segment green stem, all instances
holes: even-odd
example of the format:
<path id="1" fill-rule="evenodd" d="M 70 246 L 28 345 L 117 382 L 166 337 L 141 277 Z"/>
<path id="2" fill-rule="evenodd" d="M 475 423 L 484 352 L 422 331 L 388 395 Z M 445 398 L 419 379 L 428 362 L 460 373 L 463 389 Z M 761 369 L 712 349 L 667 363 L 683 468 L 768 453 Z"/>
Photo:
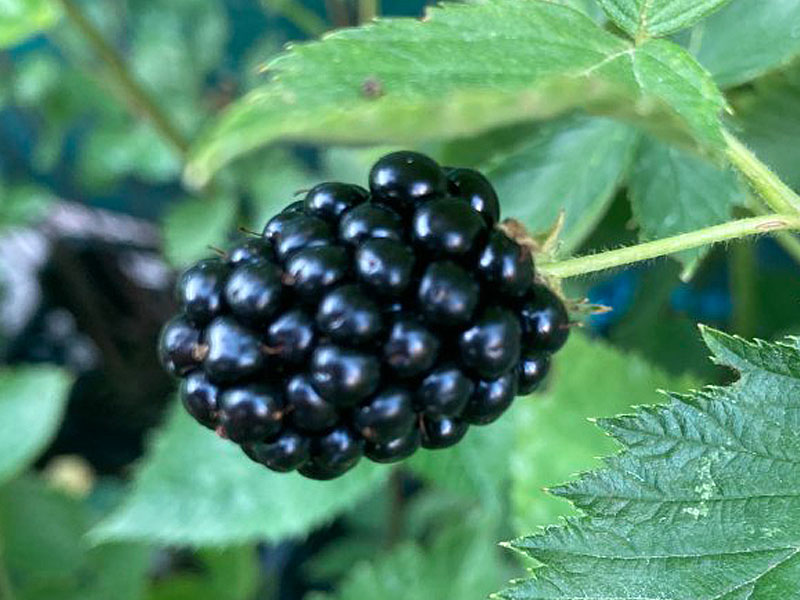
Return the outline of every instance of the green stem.
<path id="1" fill-rule="evenodd" d="M 546 275 L 559 278 L 572 277 L 613 268 L 672 254 L 707 245 L 748 236 L 790 229 L 800 229 L 800 215 L 788 215 L 775 214 L 737 220 L 691 232 L 619 249 L 602 252 L 592 255 L 538 265 L 538 270 Z"/>
<path id="2" fill-rule="evenodd" d="M 189 142 L 171 121 L 167 115 L 148 93 L 144 90 L 127 67 L 125 63 L 114 47 L 106 41 L 102 34 L 86 16 L 74 0 L 58 0 L 71 21 L 82 34 L 94 50 L 107 65 L 112 76 L 123 99 L 133 111 L 141 114 L 149 120 L 157 131 L 175 150 L 183 159 L 186 155 L 189 147 Z"/>
<path id="3" fill-rule="evenodd" d="M 732 245 L 729 260 L 730 282 L 730 289 L 733 300 L 733 330 L 739 335 L 750 338 L 756 335 L 756 320 L 758 299 L 755 293 L 756 266 L 755 249 L 754 245 L 741 240 Z"/>
<path id="4" fill-rule="evenodd" d="M 726 130 L 724 134 L 727 145 L 727 156 L 733 164 L 747 179 L 753 188 L 770 208 L 777 213 L 795 213 L 800 214 L 800 197 L 792 190 L 774 173 L 763 163 L 740 141 Z"/>
<path id="5" fill-rule="evenodd" d="M 315 38 L 323 34 L 328 28 L 327 23 L 314 12 L 306 7 L 300 2 L 296 0 L 261 0 L 264 7 L 268 10 L 281 15 L 310 37 Z"/>
<path id="6" fill-rule="evenodd" d="M 366 23 L 371 21 L 379 15 L 380 11 L 380 4 L 379 0 L 358 0 L 358 9 L 359 23 Z"/>

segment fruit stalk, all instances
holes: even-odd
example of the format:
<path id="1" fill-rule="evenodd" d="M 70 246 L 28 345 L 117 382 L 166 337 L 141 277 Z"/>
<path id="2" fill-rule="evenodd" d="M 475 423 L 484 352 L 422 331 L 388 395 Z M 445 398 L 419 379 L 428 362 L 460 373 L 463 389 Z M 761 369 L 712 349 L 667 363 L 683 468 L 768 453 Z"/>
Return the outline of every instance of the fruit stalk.
<path id="1" fill-rule="evenodd" d="M 145 89 L 136 80 L 119 54 L 73 0 L 58 0 L 64 9 L 65 13 L 95 51 L 106 64 L 123 99 L 134 112 L 144 115 L 152 124 L 158 133 L 169 143 L 182 159 L 188 154 L 189 142 L 171 121 L 167 115 Z"/>
<path id="2" fill-rule="evenodd" d="M 800 215 L 784 214 L 774 214 L 737 220 L 687 233 L 661 239 L 615 250 L 608 251 L 586 256 L 538 265 L 539 271 L 548 276 L 559 278 L 567 278 L 605 270 L 676 253 L 687 250 L 725 241 L 777 231 L 800 229 Z"/>

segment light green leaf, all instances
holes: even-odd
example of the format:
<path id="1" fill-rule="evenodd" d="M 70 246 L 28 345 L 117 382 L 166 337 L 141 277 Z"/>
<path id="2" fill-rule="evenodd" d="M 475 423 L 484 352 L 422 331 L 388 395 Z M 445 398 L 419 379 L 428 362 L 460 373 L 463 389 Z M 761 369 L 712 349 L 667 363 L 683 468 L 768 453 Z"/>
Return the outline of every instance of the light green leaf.
<path id="1" fill-rule="evenodd" d="M 27 38 L 51 27 L 57 21 L 59 14 L 56 3 L 49 0 L 1 0 L 0 5 L 0 49 L 18 44 Z"/>
<path id="2" fill-rule="evenodd" d="M 430 547 L 426 548 L 414 543 L 405 543 L 398 546 L 388 554 L 356 565 L 341 585 L 338 592 L 332 595 L 314 594 L 310 600 L 362 600 L 370 598 L 380 598 L 384 600 L 439 600 L 452 598 L 462 600 L 483 600 L 494 588 L 492 584 L 505 576 L 494 540 L 495 522 L 482 514 L 465 514 L 463 521 L 437 535 Z"/>
<path id="3" fill-rule="evenodd" d="M 693 32 L 689 46 L 698 59 L 712 74 L 720 86 L 729 87 L 741 84 L 787 64 L 800 53 L 800 0 L 735 0 L 718 13 L 697 26 Z"/>
<path id="4" fill-rule="evenodd" d="M 382 483 L 389 471 L 387 467 L 364 463 L 352 472 L 335 481 L 319 482 L 306 479 L 297 474 L 278 474 L 251 462 L 234 443 L 222 440 L 192 421 L 179 405 L 157 439 L 136 478 L 133 492 L 120 508 L 91 533 L 93 540 L 133 540 L 196 546 L 215 546 L 237 544 L 264 539 L 274 541 L 291 536 L 300 536 L 327 522 L 352 505 Z"/>
<path id="5" fill-rule="evenodd" d="M 419 143 L 424 140 L 465 137 L 505 125 L 550 117 L 577 107 L 633 120 L 652 130 L 709 151 L 722 147 L 719 116 L 725 102 L 711 80 L 687 52 L 671 42 L 653 40 L 636 47 L 602 29 L 587 16 L 566 6 L 543 1 L 491 0 L 478 3 L 451 3 L 430 9 L 427 19 L 387 19 L 365 27 L 336 31 L 321 41 L 295 46 L 268 65 L 271 81 L 247 95 L 224 113 L 194 148 L 186 176 L 192 184 L 203 183 L 224 164 L 246 152 L 281 139 L 322 142 Z M 381 89 L 378 94 L 364 92 L 368 82 Z"/>
<path id="6" fill-rule="evenodd" d="M 83 536 L 92 523 L 92 515 L 85 505 L 75 499 L 48 488 L 40 481 L 24 477 L 0 487 L 0 530 L 3 534 L 3 556 L 11 584 L 19 600 L 41 600 L 57 598 L 61 600 L 139 600 L 143 591 L 148 563 L 148 550 L 142 546 L 115 544 L 91 549 Z"/>
<path id="7" fill-rule="evenodd" d="M 629 193 L 633 214 L 640 227 L 640 237 L 645 241 L 678 234 L 729 221 L 733 207 L 745 204 L 747 193 L 740 183 L 735 173 L 729 168 L 722 168 L 678 148 L 650 139 L 643 143 L 631 172 L 629 180 Z M 676 256 L 688 271 L 692 271 L 701 256 L 707 252 L 707 248 L 684 252 Z"/>
<path id="8" fill-rule="evenodd" d="M 656 37 L 663 36 L 690 26 L 725 4 L 731 0 L 597 0 L 612 20 L 632 37 L 640 40 L 649 37 Z"/>
<path id="9" fill-rule="evenodd" d="M 669 405 L 640 407 L 635 414 L 600 420 L 601 427 L 624 446 L 624 452 L 607 458 L 603 469 L 594 471 L 555 491 L 588 515 L 512 543 L 513 547 L 538 561 L 531 580 L 520 582 L 498 596 L 516 600 L 616 599 L 725 600 L 781 600 L 800 597 L 800 439 L 796 422 L 800 392 L 800 348 L 795 338 L 785 343 L 750 342 L 705 328 L 702 333 L 718 364 L 738 370 L 739 381 L 725 387 L 712 387 L 685 395 L 671 393 Z"/>
<path id="10" fill-rule="evenodd" d="M 164 249 L 165 255 L 173 265 L 181 266 L 210 254 L 209 246 L 224 244 L 227 235 L 233 228 L 237 210 L 236 200 L 226 196 L 217 196 L 213 198 L 192 198 L 181 201 L 170 210 L 164 219 L 163 225 Z"/>
<path id="11" fill-rule="evenodd" d="M 446 450 L 428 451 L 419 451 L 405 464 L 419 476 L 435 485 L 480 502 L 487 511 L 495 511 L 500 509 L 506 485 L 509 477 L 508 458 L 512 450 L 512 436 L 515 407 L 500 419 L 488 427 L 471 427 L 466 436 L 460 443 Z"/>
<path id="12" fill-rule="evenodd" d="M 482 169 L 495 186 L 501 199 L 504 216 L 519 219 L 533 232 L 547 231 L 553 226 L 562 210 L 566 216 L 560 239 L 559 253 L 567 255 L 576 250 L 596 226 L 608 207 L 633 157 L 638 135 L 630 127 L 608 119 L 577 116 L 546 123 L 517 147 L 496 158 Z"/>
<path id="13" fill-rule="evenodd" d="M 691 386 L 688 378 L 672 378 L 635 355 L 621 352 L 601 341 L 593 341 L 582 335 L 573 335 L 566 347 L 555 359 L 550 387 L 542 395 L 537 394 L 518 401 L 521 406 L 515 421 L 515 447 L 510 456 L 512 476 L 512 501 L 515 530 L 522 533 L 553 522 L 560 516 L 577 513 L 568 503 L 543 493 L 544 488 L 562 483 L 575 474 L 602 465 L 597 457 L 613 452 L 619 446 L 588 420 L 592 417 L 607 416 L 631 410 L 632 404 L 653 403 L 664 399 L 654 390 L 669 387 L 685 390 Z"/>
<path id="14" fill-rule="evenodd" d="M 17 474 L 36 458 L 54 435 L 61 419 L 71 383 L 70 377 L 63 370 L 47 367 L 22 367 L 0 369 L 0 483 Z"/>

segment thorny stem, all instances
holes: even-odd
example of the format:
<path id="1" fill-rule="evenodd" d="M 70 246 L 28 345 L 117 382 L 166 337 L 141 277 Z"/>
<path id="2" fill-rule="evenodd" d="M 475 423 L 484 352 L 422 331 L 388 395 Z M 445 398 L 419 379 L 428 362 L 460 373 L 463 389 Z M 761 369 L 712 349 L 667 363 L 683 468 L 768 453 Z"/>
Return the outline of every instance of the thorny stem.
<path id="1" fill-rule="evenodd" d="M 61 4 L 72 23 L 79 29 L 90 45 L 107 65 L 124 100 L 134 111 L 141 114 L 147 118 L 162 137 L 184 158 L 188 152 L 189 142 L 171 121 L 167 115 L 144 88 L 136 80 L 119 54 L 92 22 L 87 17 L 74 0 L 58 0 Z"/>
<path id="2" fill-rule="evenodd" d="M 763 163 L 745 145 L 729 132 L 724 132 L 725 139 L 727 144 L 727 155 L 732 164 L 745 176 L 753 188 L 770 208 L 777 213 L 793 213 L 800 214 L 800 197 L 793 191 L 774 173 Z"/>
<path id="3" fill-rule="evenodd" d="M 778 241 L 795 257 L 800 256 L 800 242 L 786 230 L 800 230 L 800 197 L 751 152 L 745 145 L 729 132 L 723 131 L 727 146 L 726 153 L 730 161 L 742 174 L 761 198 L 777 214 L 768 214 L 752 218 L 733 221 L 719 225 L 632 246 L 562 261 L 540 264 L 539 269 L 543 274 L 558 278 L 573 277 L 626 265 L 728 240 L 771 232 L 778 232 Z"/>
<path id="4" fill-rule="evenodd" d="M 775 214 L 732 221 L 719 225 L 632 246 L 552 263 L 539 264 L 538 270 L 548 276 L 564 278 L 587 274 L 651 259 L 707 245 L 753 235 L 758 235 L 780 230 L 800 229 L 800 214 L 796 215 Z"/>
<path id="5" fill-rule="evenodd" d="M 297 0 L 261 0 L 263 5 L 269 10 L 282 16 L 291 22 L 304 33 L 310 37 L 315 38 L 323 34 L 328 28 L 327 23 L 313 11 L 309 9 Z"/>

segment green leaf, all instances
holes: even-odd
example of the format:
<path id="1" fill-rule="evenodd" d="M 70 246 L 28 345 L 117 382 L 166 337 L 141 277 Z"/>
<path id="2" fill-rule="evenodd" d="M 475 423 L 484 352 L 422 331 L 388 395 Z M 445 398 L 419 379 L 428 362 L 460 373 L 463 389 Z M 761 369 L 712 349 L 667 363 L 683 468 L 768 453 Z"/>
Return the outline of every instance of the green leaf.
<path id="1" fill-rule="evenodd" d="M 209 246 L 219 245 L 224 243 L 235 222 L 237 210 L 236 200 L 226 196 L 218 196 L 213 198 L 192 198 L 181 201 L 168 212 L 163 222 L 164 250 L 166 256 L 173 265 L 180 266 L 209 255 Z"/>
<path id="2" fill-rule="evenodd" d="M 24 477 L 0 487 L 0 529 L 3 535 L 3 556 L 11 584 L 19 600 L 43 600 L 53 598 L 61 600 L 139 600 L 143 591 L 148 563 L 148 552 L 145 547 L 119 544 L 90 548 L 83 536 L 93 521 L 92 513 L 79 501 L 47 487 L 40 481 Z"/>
<path id="3" fill-rule="evenodd" d="M 55 433 L 62 416 L 72 379 L 62 370 L 49 367 L 20 367 L 0 369 L 0 483 L 12 477 L 24 469 L 44 448 Z"/>
<path id="4" fill-rule="evenodd" d="M 797 338 L 784 343 L 750 342 L 705 328 L 702 333 L 718 364 L 738 370 L 740 379 L 728 387 L 712 387 L 685 395 L 671 393 L 669 405 L 640 407 L 635 414 L 600 420 L 601 427 L 624 446 L 624 452 L 607 458 L 604 467 L 554 491 L 586 512 L 585 516 L 512 543 L 513 547 L 538 561 L 533 579 L 518 583 L 498 596 L 516 600 L 602 599 L 739 600 L 779 600 L 800 597 L 800 434 L 795 424 L 800 396 L 800 349 Z"/>
<path id="5" fill-rule="evenodd" d="M 508 458 L 512 449 L 512 436 L 515 407 L 489 427 L 472 427 L 460 443 L 448 449 L 433 451 L 419 451 L 405 464 L 418 475 L 432 484 L 454 492 L 459 495 L 478 500 L 487 511 L 496 511 L 500 509 L 506 485 L 509 477 Z"/>
<path id="6" fill-rule="evenodd" d="M 633 214 L 640 227 L 640 237 L 644 240 L 651 240 L 687 232 L 729 221 L 733 207 L 744 205 L 747 194 L 732 169 L 720 167 L 685 151 L 650 139 L 643 144 L 632 169 L 629 181 L 629 193 Z M 688 271 L 692 271 L 700 258 L 707 252 L 708 248 L 683 252 L 676 256 Z"/>
<path id="7" fill-rule="evenodd" d="M 514 149 L 500 156 L 481 169 L 494 184 L 502 201 L 503 215 L 521 220 L 532 232 L 548 231 L 554 224 L 562 210 L 566 214 L 560 238 L 559 253 L 566 256 L 576 250 L 591 232 L 605 213 L 633 157 L 638 135 L 629 127 L 609 119 L 574 116 L 541 125 L 536 132 Z"/>
<path id="8" fill-rule="evenodd" d="M 179 405 L 157 439 L 136 478 L 133 492 L 120 508 L 91 533 L 93 540 L 133 540 L 193 546 L 214 546 L 238 544 L 265 539 L 273 542 L 290 536 L 301 536 L 337 516 L 382 483 L 389 471 L 387 467 L 364 463 L 342 478 L 328 482 L 311 481 L 296 474 L 276 474 L 250 461 L 237 446 L 216 436 L 192 421 Z"/>
<path id="9" fill-rule="evenodd" d="M 5 188 L 0 181 L 0 227 L 26 225 L 41 218 L 54 199 L 52 195 L 45 190 L 34 185 L 9 186 Z"/>
<path id="10" fill-rule="evenodd" d="M 663 36 L 690 26 L 702 19 L 731 0 L 598 0 L 610 18 L 633 38 L 640 39 Z"/>
<path id="11" fill-rule="evenodd" d="M 712 81 L 688 53 L 673 43 L 654 39 L 636 47 L 602 29 L 587 16 L 566 6 L 543 1 L 491 0 L 478 3 L 451 3 L 430 9 L 426 19 L 390 18 L 368 26 L 334 32 L 319 42 L 297 45 L 267 65 L 273 79 L 228 108 L 194 148 L 186 176 L 191 183 L 201 184 L 223 165 L 246 152 L 281 139 L 322 142 L 417 143 L 424 140 L 466 137 L 497 127 L 550 117 L 578 107 L 635 121 L 661 135 L 666 135 L 710 152 L 722 147 L 719 114 L 726 103 Z M 378 96 L 364 92 L 364 84 L 372 82 L 383 91 Z"/>
<path id="12" fill-rule="evenodd" d="M 729 87 L 741 84 L 787 64 L 800 53 L 800 0 L 736 0 L 695 28 L 689 46 L 698 59 L 712 74 L 720 86 Z"/>
<path id="13" fill-rule="evenodd" d="M 49 0 L 4 0 L 0 5 L 0 49 L 18 44 L 27 38 L 51 27 L 57 21 L 59 14 L 56 3 Z"/>
<path id="14" fill-rule="evenodd" d="M 545 495 L 543 488 L 561 483 L 576 473 L 600 466 L 598 457 L 615 451 L 619 446 L 590 422 L 589 417 L 608 416 L 631 410 L 631 404 L 654 403 L 663 398 L 654 390 L 670 386 L 685 390 L 691 386 L 688 378 L 674 378 L 651 366 L 635 354 L 624 353 L 600 341 L 593 341 L 582 335 L 574 335 L 554 362 L 554 372 L 550 380 L 552 384 L 545 393 L 518 400 L 522 406 L 515 420 L 515 447 L 511 454 L 512 490 L 511 494 L 515 529 L 522 533 L 555 521 L 561 515 L 575 514 L 575 510 L 561 499 Z"/>
<path id="15" fill-rule="evenodd" d="M 493 584 L 505 576 L 494 541 L 495 521 L 479 514 L 466 514 L 462 522 L 448 528 L 437 536 L 428 549 L 416 543 L 404 543 L 399 545 L 388 554 L 367 562 L 358 563 L 341 585 L 337 593 L 332 595 L 313 594 L 310 600 L 363 600 L 369 598 L 380 598 L 384 600 L 440 600 L 448 598 L 463 600 L 483 600 L 493 588 Z"/>

